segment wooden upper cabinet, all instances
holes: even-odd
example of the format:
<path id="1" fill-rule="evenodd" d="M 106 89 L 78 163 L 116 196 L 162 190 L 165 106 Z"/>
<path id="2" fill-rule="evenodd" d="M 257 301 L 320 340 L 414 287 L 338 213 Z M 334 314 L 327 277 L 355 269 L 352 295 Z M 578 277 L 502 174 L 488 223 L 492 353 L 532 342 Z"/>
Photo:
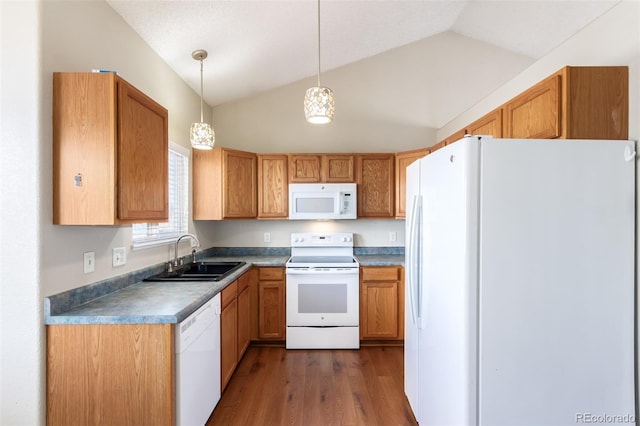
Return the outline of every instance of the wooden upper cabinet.
<path id="1" fill-rule="evenodd" d="M 563 125 L 562 137 L 574 139 L 610 139 L 621 140 L 628 139 L 629 92 L 628 73 L 628 67 L 623 66 L 615 67 L 566 67 L 560 72 L 563 79 L 562 92 L 563 115 L 562 119 Z"/>
<path id="2" fill-rule="evenodd" d="M 53 223 L 72 225 L 109 225 L 168 221 L 168 114 L 167 110 L 114 73 L 53 73 Z"/>
<path id="3" fill-rule="evenodd" d="M 291 154 L 289 157 L 289 183 L 312 183 L 321 181 L 320 175 L 321 165 L 321 155 L 299 154 Z"/>
<path id="4" fill-rule="evenodd" d="M 356 179 L 358 186 L 357 196 L 358 200 L 358 217 L 361 218 L 374 217 L 372 218 L 394 217 L 394 199 L 395 179 L 394 168 L 395 158 L 394 154 L 357 154 L 356 171 Z"/>
<path id="5" fill-rule="evenodd" d="M 395 218 L 406 218 L 406 169 L 410 164 L 430 153 L 430 148 L 423 148 L 425 149 L 414 150 L 405 152 L 397 153 L 395 157 Z"/>
<path id="6" fill-rule="evenodd" d="M 211 150 L 193 150 L 193 219 L 198 220 L 215 220 L 237 218 L 255 218 L 257 214 L 257 189 L 256 154 L 224 148 L 216 147 Z"/>
<path id="7" fill-rule="evenodd" d="M 289 154 L 289 183 L 316 183 L 320 182 L 349 183 L 355 182 L 354 165 L 355 167 L 355 156 L 351 154 Z"/>
<path id="8" fill-rule="evenodd" d="M 555 138 L 578 139 L 628 139 L 628 66 L 621 67 L 566 67 L 517 96 L 504 105 L 504 137 L 513 138 Z"/>
<path id="9" fill-rule="evenodd" d="M 465 127 L 465 134 L 471 135 L 488 136 L 486 135 L 492 136 L 495 138 L 501 138 L 503 134 L 502 108 L 498 108 Z"/>
<path id="10" fill-rule="evenodd" d="M 355 174 L 354 170 L 355 166 L 355 155 L 326 154 L 321 156 L 321 182 L 346 183 L 351 183 L 355 182 Z"/>
<path id="11" fill-rule="evenodd" d="M 561 75 L 553 75 L 527 90 L 515 98 L 505 104 L 505 133 L 508 138 L 556 138 L 561 136 L 561 103 Z"/>
<path id="12" fill-rule="evenodd" d="M 287 155 L 257 155 L 258 167 L 258 218 L 265 219 L 280 219 L 288 217 L 288 159 Z"/>

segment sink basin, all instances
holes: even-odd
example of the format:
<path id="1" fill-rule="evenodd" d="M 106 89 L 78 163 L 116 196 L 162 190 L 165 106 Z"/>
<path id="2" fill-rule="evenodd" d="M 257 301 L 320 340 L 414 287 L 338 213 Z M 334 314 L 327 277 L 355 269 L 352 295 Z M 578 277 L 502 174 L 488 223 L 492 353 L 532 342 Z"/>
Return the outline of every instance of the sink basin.
<path id="1" fill-rule="evenodd" d="M 198 262 L 181 266 L 173 272 L 164 272 L 157 275 L 146 278 L 145 281 L 219 281 L 225 278 L 246 264 L 246 262 Z"/>

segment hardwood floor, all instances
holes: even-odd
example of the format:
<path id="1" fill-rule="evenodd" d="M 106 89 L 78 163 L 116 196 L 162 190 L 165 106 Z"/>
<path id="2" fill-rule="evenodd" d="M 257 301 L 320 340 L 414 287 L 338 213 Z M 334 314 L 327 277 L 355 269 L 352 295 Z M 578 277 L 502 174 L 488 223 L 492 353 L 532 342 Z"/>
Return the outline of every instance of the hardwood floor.
<path id="1" fill-rule="evenodd" d="M 403 347 L 363 347 L 359 350 L 290 350 L 274 347 L 250 347 L 239 365 L 216 408 L 207 422 L 207 426 L 230 425 L 247 426 L 280 425 L 321 426 L 332 425 L 417 425 L 403 391 Z"/>

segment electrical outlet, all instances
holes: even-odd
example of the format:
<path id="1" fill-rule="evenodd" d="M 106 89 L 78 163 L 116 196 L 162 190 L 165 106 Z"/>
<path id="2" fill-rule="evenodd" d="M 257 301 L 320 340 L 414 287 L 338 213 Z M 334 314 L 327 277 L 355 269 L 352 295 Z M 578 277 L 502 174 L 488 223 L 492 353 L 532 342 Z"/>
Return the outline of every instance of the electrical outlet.
<path id="1" fill-rule="evenodd" d="M 118 248 L 114 248 L 112 252 L 112 266 L 114 267 L 121 266 L 126 264 L 126 250 L 123 246 Z"/>
<path id="2" fill-rule="evenodd" d="M 83 269 L 85 274 L 90 273 L 95 271 L 95 252 L 85 252 L 84 255 L 84 265 Z"/>
<path id="3" fill-rule="evenodd" d="M 265 232 L 264 235 L 264 242 L 267 243 L 271 242 L 271 239 L 270 232 Z"/>
<path id="4" fill-rule="evenodd" d="M 389 231 L 389 241 L 392 242 L 396 242 L 397 240 L 397 233 L 395 231 L 391 231 L 390 233 Z"/>

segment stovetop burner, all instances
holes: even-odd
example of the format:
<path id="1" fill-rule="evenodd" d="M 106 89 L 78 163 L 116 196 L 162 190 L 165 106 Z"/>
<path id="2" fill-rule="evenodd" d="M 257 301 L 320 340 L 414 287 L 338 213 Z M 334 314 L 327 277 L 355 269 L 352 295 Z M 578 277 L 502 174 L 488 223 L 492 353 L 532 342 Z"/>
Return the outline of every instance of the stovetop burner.
<path id="1" fill-rule="evenodd" d="M 300 268 L 357 268 L 359 265 L 353 254 L 353 234 L 349 233 L 327 233 L 323 234 L 315 233 L 295 233 L 291 235 L 291 256 L 286 265 L 289 268 L 297 267 Z"/>

